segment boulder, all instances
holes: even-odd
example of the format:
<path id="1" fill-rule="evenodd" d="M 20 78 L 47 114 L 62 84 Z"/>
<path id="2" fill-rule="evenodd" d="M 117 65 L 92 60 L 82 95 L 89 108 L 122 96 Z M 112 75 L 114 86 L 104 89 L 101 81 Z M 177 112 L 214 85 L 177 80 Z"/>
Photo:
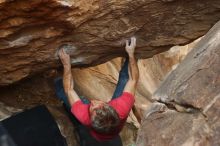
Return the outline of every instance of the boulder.
<path id="1" fill-rule="evenodd" d="M 137 142 L 137 146 L 159 145 L 162 146 L 173 146 L 177 145 L 182 146 L 189 146 L 204 145 L 209 146 L 220 145 L 219 135 L 220 121 L 219 116 L 220 94 L 219 90 L 220 86 L 220 71 L 219 67 L 220 63 L 220 22 L 218 22 L 197 44 L 193 50 L 189 53 L 181 63 L 165 80 L 154 94 L 152 98 L 156 102 L 146 111 Z"/>

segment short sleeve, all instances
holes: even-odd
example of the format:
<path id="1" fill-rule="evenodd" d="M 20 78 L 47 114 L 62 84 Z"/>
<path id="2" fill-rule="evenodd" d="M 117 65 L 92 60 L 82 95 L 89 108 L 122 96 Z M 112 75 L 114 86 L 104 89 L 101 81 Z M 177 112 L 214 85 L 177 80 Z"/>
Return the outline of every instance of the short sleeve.
<path id="1" fill-rule="evenodd" d="M 122 119 L 126 119 L 128 116 L 133 105 L 134 105 L 134 101 L 135 101 L 134 97 L 131 93 L 127 92 L 123 92 L 121 96 L 110 101 L 109 104 L 111 106 L 116 110 L 121 120 Z"/>
<path id="2" fill-rule="evenodd" d="M 90 126 L 91 121 L 90 118 L 89 110 L 90 104 L 83 104 L 81 100 L 76 101 L 72 106 L 71 109 L 72 114 L 84 125 L 89 126 Z"/>

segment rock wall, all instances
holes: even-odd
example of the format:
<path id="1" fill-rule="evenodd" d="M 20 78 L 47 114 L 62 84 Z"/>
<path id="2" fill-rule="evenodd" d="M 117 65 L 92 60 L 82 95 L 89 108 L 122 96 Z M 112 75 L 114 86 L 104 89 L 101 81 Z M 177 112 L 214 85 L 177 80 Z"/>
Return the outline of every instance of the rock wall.
<path id="1" fill-rule="evenodd" d="M 52 114 L 55 118 L 59 126 L 62 133 L 66 138 L 69 145 L 76 145 L 76 140 L 73 132 L 74 130 L 71 124 L 65 114 L 59 101 L 56 100 L 53 81 L 59 74 L 57 70 L 52 70 L 39 75 L 38 75 L 30 79 L 5 87 L 0 88 L 0 101 L 5 103 L 0 105 L 0 119 L 8 117 L 12 114 L 19 111 L 14 109 L 24 109 L 32 107 L 41 104 L 46 104 Z M 150 59 L 139 60 L 138 65 L 140 69 L 140 78 L 136 95 L 136 99 L 135 106 L 141 111 L 141 117 L 148 106 L 151 102 L 151 96 L 154 90 L 159 86 L 160 82 L 164 79 L 166 74 L 184 58 L 185 54 L 192 49 L 195 43 L 191 43 L 193 44 L 180 47 L 175 47 L 168 51 L 157 55 Z M 83 95 L 89 98 L 94 98 L 101 99 L 107 101 L 111 98 L 116 85 L 120 68 L 123 61 L 120 57 L 104 64 L 93 67 L 80 69 L 78 68 L 73 68 L 72 71 L 74 77 L 75 83 L 75 88 L 80 95 Z M 124 146 L 135 144 L 138 129 L 140 125 L 137 120 L 132 111 L 127 121 L 127 123 L 120 135 L 121 135 Z"/>
<path id="2" fill-rule="evenodd" d="M 103 0 L 82 0 L 78 1 L 72 0 L 45 0 L 41 1 L 37 0 L 0 0 L 0 86 L 8 85 L 34 74 L 40 73 L 46 70 L 60 66 L 56 55 L 57 49 L 61 44 L 67 43 L 71 46 L 68 50 L 72 57 L 72 64 L 80 66 L 89 66 L 99 64 L 116 57 L 121 56 L 125 56 L 125 52 L 122 48 L 125 39 L 131 36 L 135 36 L 138 38 L 136 55 L 140 58 L 147 58 L 166 50 L 175 45 L 188 43 L 206 33 L 214 23 L 218 21 L 220 17 L 220 0 L 214 0 L 210 1 L 202 0 L 189 0 L 185 1 L 181 0 L 134 0 L 111 0 L 107 1 Z"/>
<path id="3" fill-rule="evenodd" d="M 152 97 L 156 101 L 148 109 L 145 114 L 137 142 L 137 146 L 157 145 L 164 146 L 177 146 L 175 145 L 184 146 L 211 146 L 220 145 L 219 134 L 220 123 L 219 116 L 220 94 L 219 90 L 220 86 L 220 71 L 219 67 L 220 63 L 220 22 L 218 22 L 205 36 L 186 57 L 182 62 L 166 79 L 161 85 Z"/>
<path id="4" fill-rule="evenodd" d="M 156 55 L 151 58 L 147 59 L 143 59 L 139 60 L 138 64 L 140 72 L 140 77 L 137 92 L 138 90 L 138 93 L 146 98 L 151 101 L 153 100 L 152 98 L 152 94 L 156 91 L 163 80 L 175 69 L 188 53 L 189 52 L 193 49 L 196 44 L 200 39 L 200 38 L 187 45 L 183 46 L 175 46 L 173 47 L 169 50 L 165 52 Z"/>

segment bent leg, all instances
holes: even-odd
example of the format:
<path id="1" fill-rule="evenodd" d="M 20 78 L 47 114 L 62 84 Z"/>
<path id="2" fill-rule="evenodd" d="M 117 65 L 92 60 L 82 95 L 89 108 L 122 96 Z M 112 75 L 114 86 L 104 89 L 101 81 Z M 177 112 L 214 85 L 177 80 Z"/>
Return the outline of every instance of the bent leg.
<path id="1" fill-rule="evenodd" d="M 62 79 L 63 80 L 61 77 L 59 78 L 57 78 L 54 80 L 55 84 L 55 91 L 58 98 L 59 99 L 64 103 L 66 108 L 71 109 L 71 105 L 69 104 L 68 99 L 64 91 L 63 83 Z M 81 101 L 85 104 L 89 104 L 90 102 L 88 99 L 82 96 L 80 96 Z"/>
<path id="2" fill-rule="evenodd" d="M 112 97 L 112 99 L 114 99 L 120 96 L 123 92 L 125 86 L 129 78 L 128 70 L 128 66 L 129 60 L 127 57 L 120 71 L 119 76 L 118 83 L 117 83 L 115 91 Z"/>
<path id="3" fill-rule="evenodd" d="M 59 100 L 63 101 L 64 104 L 66 108 L 70 109 L 71 107 L 65 94 L 63 84 L 63 80 L 60 76 L 58 79 L 57 77 L 54 81 L 55 85 L 55 91 L 56 95 Z"/>

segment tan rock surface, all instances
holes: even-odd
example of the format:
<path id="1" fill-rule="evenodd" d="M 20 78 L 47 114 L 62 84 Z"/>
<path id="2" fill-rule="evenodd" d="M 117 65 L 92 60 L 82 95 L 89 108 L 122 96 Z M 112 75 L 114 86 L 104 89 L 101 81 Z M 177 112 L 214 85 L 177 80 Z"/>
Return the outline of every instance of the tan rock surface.
<path id="1" fill-rule="evenodd" d="M 0 100 L 16 109 L 19 108 L 21 109 L 28 108 L 41 104 L 46 104 L 55 118 L 60 128 L 62 133 L 67 139 L 69 145 L 75 145 L 76 141 L 73 135 L 73 130 L 71 125 L 68 119 L 65 115 L 61 109 L 61 104 L 56 100 L 53 82 L 54 76 L 54 71 L 50 72 L 46 72 L 42 74 L 8 87 L 0 88 Z M 111 61 L 101 65 L 94 67 L 87 68 L 83 69 L 74 68 L 72 71 L 75 79 L 75 83 L 76 89 L 79 94 L 90 98 L 94 98 L 101 99 L 107 101 L 111 98 L 117 82 L 118 76 L 118 72 L 121 67 L 122 58 L 118 58 Z M 148 100 L 153 92 L 158 86 L 166 73 L 171 69 L 174 64 L 179 62 L 184 55 L 193 45 L 183 47 L 179 48 L 172 49 L 169 51 L 155 56 L 151 59 L 139 60 L 139 67 L 141 72 L 140 76 L 141 78 L 138 86 L 138 90 L 136 94 L 136 106 L 143 112 L 146 108 L 150 102 Z M 126 125 L 120 135 L 125 146 L 135 144 L 138 127 L 140 126 L 135 116 L 131 113 L 128 120 Z M 1 115 L 7 117 L 12 115 L 5 111 L 6 105 L 0 107 L 0 113 L 6 113 Z M 149 84 L 154 86 L 149 86 Z M 144 94 L 145 92 L 149 94 Z"/>
<path id="2" fill-rule="evenodd" d="M 153 100 L 152 95 L 159 86 L 161 83 L 169 74 L 171 72 L 175 69 L 188 53 L 189 52 L 193 49 L 196 44 L 200 39 L 198 39 L 187 45 L 183 46 L 175 46 L 173 47 L 169 50 L 165 52 L 156 55 L 151 58 L 147 59 L 143 59 L 139 60 L 139 64 L 138 62 L 140 73 L 140 77 L 137 92 L 138 90 L 138 93 L 151 101 Z"/>
<path id="3" fill-rule="evenodd" d="M 206 120 L 202 114 L 198 112 L 193 114 L 185 113 L 180 113 L 174 110 L 170 109 L 169 109 L 164 105 L 160 103 L 154 103 L 146 112 L 143 120 L 144 122 L 142 123 L 140 131 L 139 131 L 136 145 L 139 146 L 148 146 L 152 145 L 159 146 L 208 146 L 211 144 L 211 138 L 212 130 Z"/>
<path id="4" fill-rule="evenodd" d="M 218 22 L 201 40 L 182 62 L 166 79 L 155 93 L 152 98 L 163 103 L 154 105 L 146 111 L 144 120 L 138 137 L 137 144 L 139 146 L 157 145 L 164 146 L 173 146 L 177 145 L 182 146 L 211 146 L 220 145 L 219 136 L 220 121 L 219 108 L 220 101 L 219 99 L 220 95 L 219 91 L 220 85 L 220 80 L 219 76 L 220 72 L 219 68 L 220 64 L 220 53 L 219 49 L 220 45 L 220 22 Z"/>
<path id="5" fill-rule="evenodd" d="M 131 36 L 135 36 L 138 38 L 137 55 L 140 58 L 148 58 L 160 52 L 165 51 L 172 46 L 180 44 L 185 44 L 201 36 L 209 30 L 212 25 L 220 19 L 220 0 L 214 0 L 210 1 L 202 0 L 185 1 L 171 0 L 134 0 L 136 1 L 114 0 L 107 1 L 101 0 L 82 0 L 78 1 L 72 0 L 46 0 L 42 1 L 38 0 L 18 0 L 14 1 L 8 0 L 1 0 L 0 5 L 0 86 L 7 85 L 15 82 L 34 74 L 40 73 L 53 67 L 60 65 L 57 60 L 56 53 L 58 46 L 64 43 L 68 43 L 72 45 L 72 49 L 69 50 L 73 58 L 72 63 L 74 65 L 85 66 L 98 64 L 119 56 L 124 56 L 125 52 L 122 48 L 125 39 Z"/>

